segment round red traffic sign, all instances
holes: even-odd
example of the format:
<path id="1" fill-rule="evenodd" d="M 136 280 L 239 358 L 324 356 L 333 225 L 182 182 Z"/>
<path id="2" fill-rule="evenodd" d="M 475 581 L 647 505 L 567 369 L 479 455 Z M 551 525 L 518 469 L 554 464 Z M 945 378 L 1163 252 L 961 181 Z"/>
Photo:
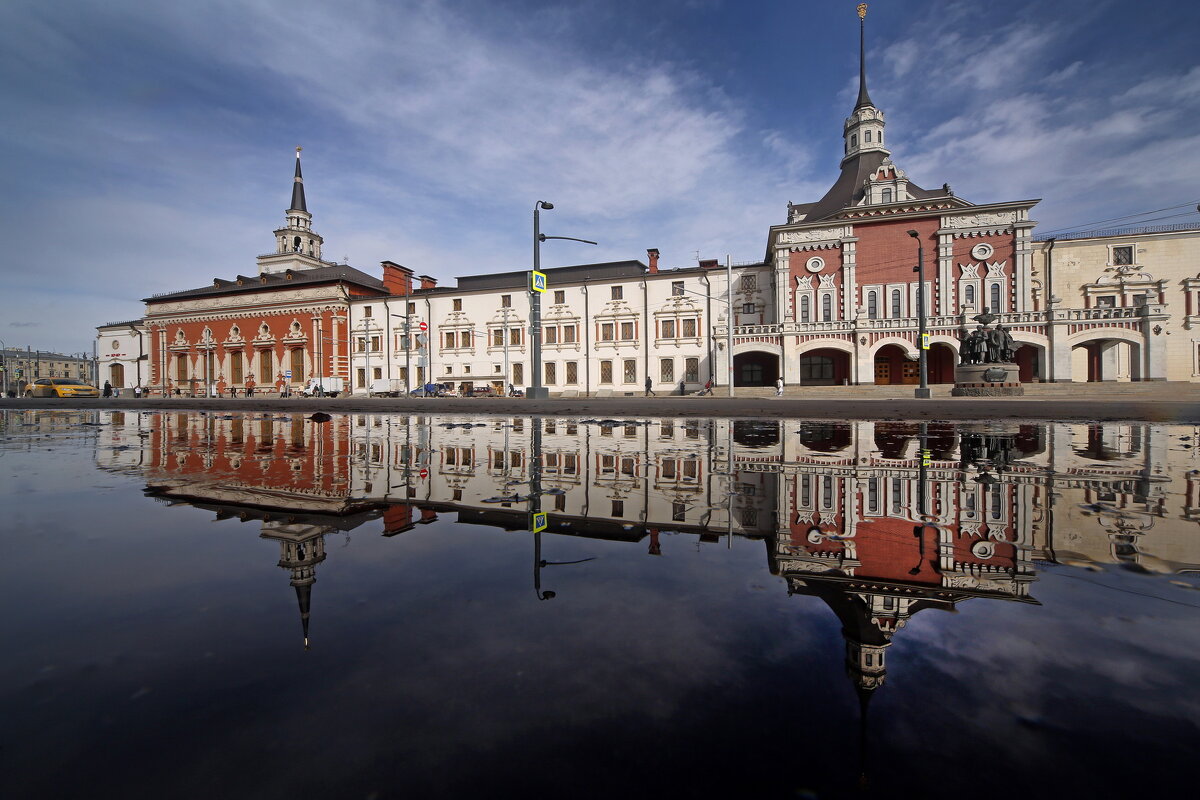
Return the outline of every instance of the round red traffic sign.
<path id="1" fill-rule="evenodd" d="M 422 469 L 419 473 L 419 477 L 423 479 L 428 477 L 428 471 L 424 469 Z"/>
<path id="2" fill-rule="evenodd" d="M 428 325 L 425 321 L 421 321 L 418 326 L 419 330 L 424 331 L 428 330 Z"/>

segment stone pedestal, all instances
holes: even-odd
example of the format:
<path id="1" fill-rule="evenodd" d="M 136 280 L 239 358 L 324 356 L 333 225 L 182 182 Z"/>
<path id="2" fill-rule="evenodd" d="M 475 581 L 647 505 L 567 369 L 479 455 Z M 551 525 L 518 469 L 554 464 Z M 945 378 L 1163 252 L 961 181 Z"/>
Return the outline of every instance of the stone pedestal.
<path id="1" fill-rule="evenodd" d="M 1010 396 L 1023 396 L 1024 391 L 1019 379 L 1019 367 L 1015 362 L 992 363 L 959 365 L 956 369 L 956 382 L 951 396 L 975 396 L 979 397 Z"/>

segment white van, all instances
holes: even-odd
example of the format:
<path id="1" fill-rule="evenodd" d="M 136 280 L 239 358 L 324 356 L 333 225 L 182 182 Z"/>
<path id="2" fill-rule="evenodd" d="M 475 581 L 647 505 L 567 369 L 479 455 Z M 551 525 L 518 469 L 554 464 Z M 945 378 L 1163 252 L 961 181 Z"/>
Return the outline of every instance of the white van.
<path id="1" fill-rule="evenodd" d="M 375 397 L 379 396 L 394 397 L 404 396 L 405 390 L 404 380 L 399 379 L 376 379 L 371 382 L 368 391 L 368 396 Z"/>

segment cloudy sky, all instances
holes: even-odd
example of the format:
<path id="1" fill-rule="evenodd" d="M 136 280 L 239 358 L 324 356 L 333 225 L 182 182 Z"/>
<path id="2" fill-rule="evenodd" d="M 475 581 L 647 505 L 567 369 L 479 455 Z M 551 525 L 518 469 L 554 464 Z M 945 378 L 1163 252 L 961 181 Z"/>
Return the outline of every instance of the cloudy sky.
<path id="1" fill-rule="evenodd" d="M 0 127 L 0 339 L 10 346 L 89 352 L 96 324 L 141 316 L 140 298 L 255 271 L 254 256 L 269 251 L 289 198 L 294 146 L 303 145 L 308 206 L 327 255 L 373 273 L 388 258 L 447 283 L 462 275 L 522 268 L 530 261 L 532 204 L 542 198 L 557 205 L 542 221 L 545 232 L 600 240 L 599 248 L 559 241 L 542 248 L 547 266 L 632 258 L 658 246 L 665 266 L 691 265 L 698 256 L 750 261 L 763 257 L 768 225 L 784 221 L 786 203 L 816 200 L 834 180 L 841 152 L 841 123 L 853 105 L 857 76 L 857 18 L 850 0 L 574 0 L 417 0 L 196 0 L 186 3 L 116 0 L 7 0 L 0 9 L 0 91 L 6 123 Z M 868 71 L 872 98 L 886 112 L 892 156 L 920 186 L 951 185 L 973 203 L 1041 197 L 1038 231 L 1106 227 L 1113 217 L 1160 223 L 1197 221 L 1200 138 L 1200 5 L 1158 0 L 1009 0 L 876 0 L 868 15 Z"/>

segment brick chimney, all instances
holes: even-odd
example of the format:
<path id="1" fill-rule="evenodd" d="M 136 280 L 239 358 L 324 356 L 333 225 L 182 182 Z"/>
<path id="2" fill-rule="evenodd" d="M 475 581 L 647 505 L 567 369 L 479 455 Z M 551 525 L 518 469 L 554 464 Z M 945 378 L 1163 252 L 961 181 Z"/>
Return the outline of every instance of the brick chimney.
<path id="1" fill-rule="evenodd" d="M 419 276 L 421 290 L 437 288 L 437 281 L 435 278 L 425 275 Z"/>
<path id="2" fill-rule="evenodd" d="M 651 248 L 646 250 L 648 257 L 648 272 L 653 274 L 658 272 L 658 264 L 660 252 L 657 248 Z"/>
<path id="3" fill-rule="evenodd" d="M 720 266 L 718 259 L 701 259 L 699 262 L 699 267 L 705 269 L 714 269 Z"/>
<path id="4" fill-rule="evenodd" d="M 392 261 L 381 261 L 384 287 L 390 295 L 406 296 L 412 293 L 413 271 Z"/>

